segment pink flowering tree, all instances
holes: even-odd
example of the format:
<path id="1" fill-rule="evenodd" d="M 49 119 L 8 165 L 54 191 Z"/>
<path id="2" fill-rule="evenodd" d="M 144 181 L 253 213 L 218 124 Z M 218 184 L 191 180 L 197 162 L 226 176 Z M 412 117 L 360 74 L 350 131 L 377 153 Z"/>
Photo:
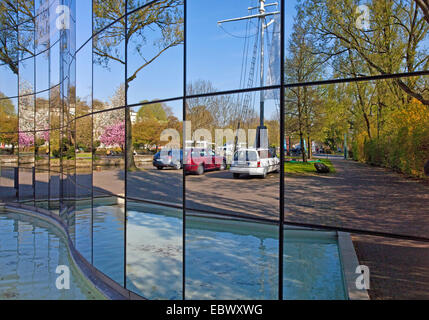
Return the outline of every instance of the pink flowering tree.
<path id="1" fill-rule="evenodd" d="M 20 148 L 28 148 L 34 145 L 34 135 L 30 133 L 23 132 L 19 132 L 19 144 Z"/>
<path id="2" fill-rule="evenodd" d="M 122 152 L 124 150 L 125 142 L 125 122 L 119 122 L 119 123 L 106 127 L 103 133 L 100 137 L 100 142 L 106 146 L 111 146 L 109 147 L 118 146 L 122 149 Z"/>
<path id="3" fill-rule="evenodd" d="M 49 130 L 44 130 L 46 131 L 42 131 L 40 134 L 41 138 L 42 139 L 46 142 L 49 142 L 50 138 L 50 134 Z"/>

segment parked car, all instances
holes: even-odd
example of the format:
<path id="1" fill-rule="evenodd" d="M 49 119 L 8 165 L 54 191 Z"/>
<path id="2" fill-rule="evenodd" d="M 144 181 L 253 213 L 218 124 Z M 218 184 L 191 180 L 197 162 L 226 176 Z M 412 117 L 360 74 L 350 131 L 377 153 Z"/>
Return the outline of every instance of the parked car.
<path id="1" fill-rule="evenodd" d="M 260 149 L 250 148 L 248 149 L 240 149 L 234 154 L 234 158 L 230 168 L 230 172 L 232 172 L 234 178 L 238 178 L 244 174 L 254 176 L 259 176 L 266 179 L 267 174 L 273 172 L 280 172 L 280 161 L 273 151 L 268 149 Z"/>
<path id="2" fill-rule="evenodd" d="M 164 168 L 173 168 L 177 170 L 181 169 L 183 165 L 183 151 L 181 150 L 170 150 L 166 151 L 162 151 L 158 152 L 154 155 L 153 162 L 153 166 L 154 166 L 159 170 L 163 169 Z"/>
<path id="3" fill-rule="evenodd" d="M 205 174 L 204 172 L 212 170 L 226 170 L 226 159 L 222 156 L 218 156 L 213 151 L 205 149 L 197 148 L 190 148 L 185 150 L 185 162 L 184 167 L 185 173 L 195 173 L 199 175 Z"/>

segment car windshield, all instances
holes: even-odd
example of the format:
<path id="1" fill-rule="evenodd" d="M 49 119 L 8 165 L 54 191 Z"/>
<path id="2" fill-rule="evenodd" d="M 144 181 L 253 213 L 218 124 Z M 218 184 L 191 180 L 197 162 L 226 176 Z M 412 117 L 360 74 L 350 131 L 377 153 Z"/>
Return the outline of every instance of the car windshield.
<path id="1" fill-rule="evenodd" d="M 159 153 L 158 158 L 163 157 L 161 158 L 168 157 L 179 158 L 182 154 L 181 155 L 181 150 L 164 150 L 160 152 Z"/>
<path id="2" fill-rule="evenodd" d="M 258 156 L 256 151 L 250 150 L 240 150 L 242 151 L 237 151 L 234 156 L 234 161 L 256 161 L 258 160 Z"/>

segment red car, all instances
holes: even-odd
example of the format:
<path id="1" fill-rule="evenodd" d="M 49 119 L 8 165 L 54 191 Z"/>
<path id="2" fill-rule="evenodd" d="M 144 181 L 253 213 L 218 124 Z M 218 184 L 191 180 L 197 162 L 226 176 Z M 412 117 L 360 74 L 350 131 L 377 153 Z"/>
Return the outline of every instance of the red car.
<path id="1" fill-rule="evenodd" d="M 184 166 L 183 166 L 185 173 L 194 173 L 200 175 L 204 174 L 205 171 L 216 170 L 226 170 L 226 160 L 224 157 L 216 155 L 213 151 L 205 149 L 195 148 L 190 148 L 185 151 L 184 162 Z"/>

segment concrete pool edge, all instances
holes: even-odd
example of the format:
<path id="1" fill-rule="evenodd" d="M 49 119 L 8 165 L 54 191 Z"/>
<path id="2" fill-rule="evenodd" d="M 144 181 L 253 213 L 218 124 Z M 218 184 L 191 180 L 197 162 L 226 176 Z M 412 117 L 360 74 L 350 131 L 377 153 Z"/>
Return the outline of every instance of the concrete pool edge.
<path id="1" fill-rule="evenodd" d="M 84 258 L 74 246 L 66 227 L 58 215 L 56 215 L 47 210 L 17 203 L 0 203 L 0 208 L 3 207 L 22 214 L 42 220 L 55 227 L 65 238 L 68 252 L 74 266 L 82 275 L 89 285 L 93 287 L 107 299 L 114 300 L 144 300 L 144 298 L 126 289 L 93 266 Z"/>
<path id="2" fill-rule="evenodd" d="M 366 289 L 361 290 L 357 289 L 356 284 L 356 279 L 358 275 L 356 272 L 356 269 L 360 264 L 357 257 L 351 237 L 349 233 L 337 231 L 339 253 L 342 266 L 343 277 L 345 289 L 349 300 L 370 300 L 368 292 Z"/>

